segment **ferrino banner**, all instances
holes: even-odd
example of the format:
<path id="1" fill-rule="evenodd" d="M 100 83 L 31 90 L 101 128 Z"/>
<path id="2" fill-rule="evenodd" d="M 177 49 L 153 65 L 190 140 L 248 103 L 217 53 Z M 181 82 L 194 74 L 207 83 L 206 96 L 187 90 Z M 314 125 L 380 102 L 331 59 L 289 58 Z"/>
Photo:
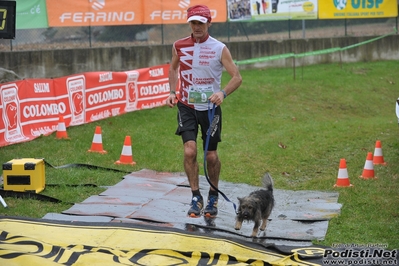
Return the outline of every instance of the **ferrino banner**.
<path id="1" fill-rule="evenodd" d="M 51 79 L 27 79 L 15 82 L 0 84 L 0 147 L 32 140 L 42 135 L 48 135 L 58 130 L 58 123 L 62 115 L 67 127 L 84 124 L 138 110 L 153 108 L 165 105 L 166 99 L 170 93 L 168 79 L 169 63 L 153 67 L 121 72 L 89 72 L 63 77 Z"/>
<path id="2" fill-rule="evenodd" d="M 187 23 L 187 16 L 186 11 L 191 5 L 202 4 L 207 5 L 211 10 L 212 18 L 213 22 L 226 22 L 226 1 L 198 0 L 84 0 L 46 0 L 49 27 L 80 26 L 128 25 L 149 24 L 176 24 Z"/>
<path id="3" fill-rule="evenodd" d="M 398 6 L 399 2 L 396 0 L 328 0 L 319 1 L 319 19 L 340 19 L 349 18 L 353 19 L 358 18 L 375 18 L 394 17 L 398 17 Z"/>
<path id="4" fill-rule="evenodd" d="M 17 29 L 43 28 L 52 27 L 95 26 L 158 24 L 185 24 L 187 17 L 186 12 L 189 7 L 198 4 L 203 4 L 211 8 L 212 22 L 241 21 L 282 20 L 334 19 L 353 18 L 373 18 L 396 17 L 398 13 L 398 5 L 397 0 L 267 0 L 156 0 L 18 0 L 17 9 Z"/>

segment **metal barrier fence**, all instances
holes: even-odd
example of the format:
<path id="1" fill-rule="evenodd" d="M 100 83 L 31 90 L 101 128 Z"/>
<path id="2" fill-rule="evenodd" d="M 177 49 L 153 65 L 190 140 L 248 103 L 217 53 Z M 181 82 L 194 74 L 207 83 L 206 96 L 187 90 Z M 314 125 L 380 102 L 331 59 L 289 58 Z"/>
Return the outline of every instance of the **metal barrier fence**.
<path id="1" fill-rule="evenodd" d="M 172 44 L 175 40 L 189 35 L 191 31 L 188 24 L 178 24 L 174 25 L 147 25 L 125 26 L 81 27 L 65 27 L 38 29 L 16 30 L 16 36 L 14 40 L 0 40 L 0 51 L 52 50 L 78 48 L 128 46 L 141 45 L 139 46 Z M 394 18 L 324 20 L 297 20 L 250 22 L 237 22 L 213 23 L 209 31 L 212 36 L 226 43 L 233 41 L 285 40 L 290 39 L 329 38 L 351 36 L 378 36 L 389 33 L 398 28 L 398 17 Z"/>

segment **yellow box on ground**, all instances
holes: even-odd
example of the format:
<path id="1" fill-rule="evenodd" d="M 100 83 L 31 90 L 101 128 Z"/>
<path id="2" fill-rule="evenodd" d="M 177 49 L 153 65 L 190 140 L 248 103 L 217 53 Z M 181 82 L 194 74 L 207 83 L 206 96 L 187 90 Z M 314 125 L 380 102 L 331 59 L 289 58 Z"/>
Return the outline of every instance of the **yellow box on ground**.
<path id="1" fill-rule="evenodd" d="M 27 158 L 20 159 L 14 159 L 3 164 L 3 174 L 4 190 L 17 191 L 21 192 L 28 191 L 39 193 L 44 190 L 45 186 L 45 167 L 43 159 Z"/>

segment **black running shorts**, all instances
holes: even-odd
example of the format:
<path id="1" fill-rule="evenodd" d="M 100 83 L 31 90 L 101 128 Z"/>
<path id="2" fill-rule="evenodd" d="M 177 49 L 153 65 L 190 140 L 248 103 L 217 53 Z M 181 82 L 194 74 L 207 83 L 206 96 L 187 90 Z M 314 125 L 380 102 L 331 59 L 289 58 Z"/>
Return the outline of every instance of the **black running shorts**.
<path id="1" fill-rule="evenodd" d="M 203 150 L 205 150 L 206 140 L 207 136 L 207 132 L 210 124 L 208 116 L 208 111 L 198 111 L 194 109 L 187 106 L 180 102 L 177 103 L 178 111 L 177 117 L 178 127 L 176 131 L 176 135 L 180 135 L 184 143 L 191 140 L 196 141 L 200 125 L 203 143 Z M 208 151 L 212 151 L 217 150 L 218 142 L 222 141 L 221 140 L 222 118 L 222 112 L 220 106 L 215 108 L 215 113 L 213 119 L 211 133 L 208 146 Z M 209 112 L 210 116 L 212 112 L 212 108 Z"/>

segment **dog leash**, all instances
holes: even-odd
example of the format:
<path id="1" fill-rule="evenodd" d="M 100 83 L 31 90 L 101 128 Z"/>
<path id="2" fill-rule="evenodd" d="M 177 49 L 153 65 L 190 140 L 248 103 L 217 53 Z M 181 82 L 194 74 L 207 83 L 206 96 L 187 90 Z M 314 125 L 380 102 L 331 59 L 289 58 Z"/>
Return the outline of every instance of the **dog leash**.
<path id="1" fill-rule="evenodd" d="M 207 171 L 206 157 L 208 150 L 208 149 L 211 133 L 214 129 L 216 125 L 216 122 L 214 125 L 214 119 L 216 107 L 215 103 L 211 109 L 210 105 L 210 101 L 208 99 L 208 113 L 209 127 L 207 133 L 205 145 L 204 156 L 204 173 L 207 180 L 211 187 L 215 190 L 220 194 L 222 195 L 225 200 L 233 204 L 234 210 L 237 215 L 237 209 L 236 204 L 229 199 L 225 194 L 216 187 L 213 185 L 208 176 Z"/>

